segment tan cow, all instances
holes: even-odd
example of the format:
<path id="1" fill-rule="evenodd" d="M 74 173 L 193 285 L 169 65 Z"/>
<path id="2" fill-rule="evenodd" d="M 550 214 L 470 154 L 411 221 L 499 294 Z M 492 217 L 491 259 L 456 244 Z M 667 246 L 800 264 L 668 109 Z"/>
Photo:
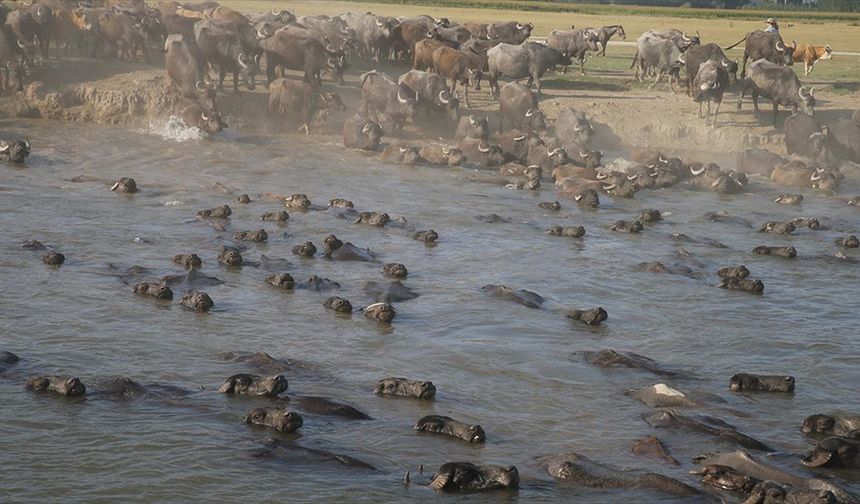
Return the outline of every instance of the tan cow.
<path id="1" fill-rule="evenodd" d="M 804 44 L 799 44 L 795 50 L 792 57 L 794 62 L 803 62 L 805 69 L 805 76 L 807 76 L 813 71 L 815 63 L 820 60 L 828 60 L 832 59 L 832 50 L 830 45 L 820 46 L 816 46 Z"/>

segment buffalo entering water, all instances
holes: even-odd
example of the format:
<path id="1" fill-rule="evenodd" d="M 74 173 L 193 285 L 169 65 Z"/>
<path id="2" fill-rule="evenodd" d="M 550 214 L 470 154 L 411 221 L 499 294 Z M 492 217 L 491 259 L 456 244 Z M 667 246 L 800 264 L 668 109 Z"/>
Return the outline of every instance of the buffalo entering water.
<path id="1" fill-rule="evenodd" d="M 737 446 L 693 431 L 651 428 L 641 417 L 650 409 L 623 393 L 666 381 L 700 404 L 694 412 L 717 417 L 784 454 L 808 451 L 799 428 L 806 415 L 857 407 L 860 363 L 856 333 L 860 278 L 856 263 L 837 259 L 834 239 L 858 232 L 857 210 L 829 197 L 809 195 L 800 207 L 775 204 L 776 189 L 753 178 L 754 192 L 727 197 L 679 188 L 640 192 L 635 200 L 601 199 L 601 211 L 584 210 L 563 199 L 560 211 L 540 209 L 538 203 L 555 199 L 553 191 L 506 190 L 503 177 L 462 168 L 400 167 L 335 146 L 334 136 L 233 137 L 175 142 L 150 133 L 92 125 L 17 121 L 2 128 L 36 143 L 27 167 L 1 166 L 0 181 L 2 348 L 19 354 L 21 362 L 0 365 L 0 419 L 8 442 L 0 452 L 2 493 L 23 501 L 142 499 L 163 502 L 265 500 L 378 502 L 426 501 L 430 490 L 399 484 L 408 468 L 415 482 L 428 483 L 433 469 L 418 476 L 419 463 L 430 469 L 454 460 L 519 467 L 520 492 L 473 497 L 484 502 L 570 499 L 652 501 L 661 496 L 646 488 L 605 491 L 550 483 L 539 457 L 573 451 L 614 466 L 664 474 L 698 487 L 690 460 L 703 451 L 732 451 Z M 288 361 L 289 396 L 323 396 L 356 407 L 373 419 L 358 421 L 303 412 L 304 424 L 297 434 L 273 434 L 284 443 L 266 443 L 267 432 L 244 425 L 242 416 L 268 402 L 216 393 L 226 376 L 256 371 L 245 363 L 218 358 L 225 352 L 263 352 Z M 202 287 L 216 303 L 209 314 L 190 313 L 178 305 L 135 296 L 123 274 L 156 278 L 183 272 L 171 259 L 182 252 L 200 255 L 203 273 L 225 283 Z M 23 382 L 39 374 L 71 374 L 87 384 L 124 374 L 154 392 L 118 403 L 94 393 L 87 398 L 52 399 L 24 390 Z M 322 302 L 336 294 L 358 307 L 377 302 L 364 283 L 382 282 L 385 263 L 406 264 L 409 276 L 401 281 L 419 296 L 398 303 L 391 326 L 325 309 Z M 484 427 L 487 443 L 478 445 L 413 432 L 412 425 L 426 415 L 443 415 Z M 793 375 L 798 383 L 794 394 L 742 395 L 729 391 L 729 378 L 741 371 Z M 635 369 L 593 367 L 583 353 L 608 348 L 640 354 L 675 372 L 669 377 Z M 434 381 L 435 402 L 376 397 L 374 385 L 386 375 Z M 767 286 L 763 297 L 719 288 L 719 268 L 742 264 Z M 269 234 L 265 243 L 243 242 L 244 267 L 223 267 L 215 259 L 236 231 L 262 228 Z M 393 221 L 384 228 L 356 224 L 325 208 L 332 198 L 349 198 L 357 211 L 386 211 Z M 322 242 L 329 234 L 373 252 L 378 262 L 334 261 L 322 257 Z M 299 284 L 315 274 L 341 284 L 335 291 L 283 290 L 265 284 L 273 269 L 290 273 Z M 260 195 L 306 193 L 314 205 L 307 211 L 292 211 L 287 223 L 259 222 L 262 213 L 284 209 L 280 202 Z M 630 454 L 631 442 L 657 433 L 683 468 Z M 488 283 L 533 291 L 545 299 L 536 310 L 481 292 Z M 793 237 L 757 231 L 762 222 L 816 216 L 821 229 L 798 228 Z M 643 208 L 659 208 L 664 218 L 629 236 L 608 230 L 616 221 L 635 219 Z M 33 238 L 55 248 L 67 257 L 61 267 L 47 266 L 21 244 Z M 564 317 L 565 311 L 604 306 L 610 319 L 594 327 Z M 195 217 L 198 210 L 228 204 L 233 211 L 219 232 Z M 796 247 L 795 259 L 751 254 L 758 245 Z M 578 239 L 544 233 L 553 226 L 583 225 L 587 233 Z M 141 192 L 122 195 L 109 189 L 119 177 L 134 177 Z M 312 240 L 320 250 L 314 260 L 293 256 L 292 246 Z M 413 231 L 433 229 L 440 235 L 435 245 L 413 240 Z M 720 211 L 752 221 L 709 219 L 705 213 Z M 794 468 L 794 458 L 775 458 L 769 462 Z M 667 272 L 642 265 L 660 260 Z M 251 195 L 251 204 L 236 203 L 241 194 Z"/>

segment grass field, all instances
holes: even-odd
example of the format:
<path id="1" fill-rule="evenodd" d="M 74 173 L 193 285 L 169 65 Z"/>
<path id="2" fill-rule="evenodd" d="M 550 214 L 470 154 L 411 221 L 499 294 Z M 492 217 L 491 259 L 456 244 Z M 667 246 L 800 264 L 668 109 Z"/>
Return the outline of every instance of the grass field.
<path id="1" fill-rule="evenodd" d="M 649 29 L 677 28 L 691 32 L 699 31 L 703 42 L 715 42 L 725 47 L 743 38 L 748 31 L 763 27 L 762 19 L 770 13 L 764 12 L 598 5 L 594 4 L 562 4 L 543 2 L 468 0 L 464 2 L 441 0 L 411 4 L 340 1 L 277 0 L 227 0 L 223 3 L 244 12 L 287 8 L 299 15 L 323 14 L 335 15 L 348 11 L 371 12 L 392 16 L 408 16 L 424 13 L 461 22 L 472 21 L 489 22 L 511 20 L 534 23 L 534 36 L 545 36 L 551 29 L 622 24 L 628 34 L 628 41 L 633 42 L 639 34 Z M 860 25 L 860 14 L 810 12 L 801 16 L 795 11 L 793 20 L 783 17 L 781 30 L 786 41 L 795 40 L 799 43 L 830 44 L 835 52 L 860 52 Z M 565 81 L 574 80 L 609 86 L 630 86 L 629 79 L 633 74 L 628 68 L 634 52 L 633 46 L 610 45 L 607 58 L 595 57 L 587 62 L 586 71 L 595 74 L 584 79 L 572 67 L 567 74 L 553 77 L 550 85 L 564 86 Z M 838 83 L 836 89 L 844 92 L 855 91 L 860 85 L 860 56 L 834 56 L 834 60 L 820 63 L 807 81 L 813 84 Z M 749 16 L 753 19 L 707 19 L 703 16 L 719 15 Z M 538 6 L 562 8 L 567 12 L 552 12 L 537 10 Z M 478 7 L 453 7 L 448 4 L 482 4 Z M 742 49 L 729 52 L 731 56 L 742 57 Z M 516 6 L 518 10 L 496 8 L 500 6 Z"/>

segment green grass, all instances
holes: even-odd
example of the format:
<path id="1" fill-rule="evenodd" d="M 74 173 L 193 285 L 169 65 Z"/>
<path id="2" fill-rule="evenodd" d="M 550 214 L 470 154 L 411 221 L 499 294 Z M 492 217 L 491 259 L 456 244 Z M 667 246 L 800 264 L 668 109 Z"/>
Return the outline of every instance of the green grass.
<path id="1" fill-rule="evenodd" d="M 504 0 L 500 1 L 486 0 L 373 0 L 378 3 L 444 7 L 515 10 L 529 12 L 550 12 L 595 15 L 632 15 L 658 17 L 668 16 L 685 18 L 751 20 L 759 21 L 774 14 L 774 11 L 750 9 L 735 10 L 731 9 L 712 9 L 677 7 L 659 7 L 624 5 L 584 4 L 561 2 Z M 860 24 L 860 13 L 835 12 L 810 10 L 792 11 L 779 10 L 778 14 L 781 20 L 804 22 L 846 21 Z M 344 0 L 351 2 L 362 2 L 362 0 Z"/>

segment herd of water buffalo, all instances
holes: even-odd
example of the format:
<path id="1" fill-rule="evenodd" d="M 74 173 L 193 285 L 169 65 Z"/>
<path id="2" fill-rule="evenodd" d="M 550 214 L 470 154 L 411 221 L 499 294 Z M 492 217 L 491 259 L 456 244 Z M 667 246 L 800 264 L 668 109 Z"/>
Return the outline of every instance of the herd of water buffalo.
<path id="1" fill-rule="evenodd" d="M 135 0 L 108 1 L 106 6 L 81 6 L 79 2 L 41 0 L 6 13 L 0 45 L 4 87 L 20 86 L 26 67 L 49 55 L 51 40 L 59 49 L 92 49 L 92 56 L 148 57 L 147 45 L 163 46 L 169 82 L 185 102 L 182 115 L 186 123 L 213 134 L 225 127 L 216 105 L 228 74 L 237 93 L 241 81 L 252 91 L 263 65 L 269 85 L 268 111 L 310 133 L 320 112 L 347 109 L 337 93 L 322 86 L 323 73 L 341 86 L 349 64 L 394 64 L 406 60 L 413 67 L 395 79 L 376 69 L 360 75 L 361 106 L 343 122 L 343 144 L 351 149 L 378 150 L 384 135 L 395 136 L 410 122 L 419 127 L 449 124 L 456 143 L 389 143 L 381 153 L 384 162 L 407 165 L 421 162 L 450 166 L 465 164 L 498 169 L 504 177 L 516 177 L 510 188 L 534 190 L 551 178 L 561 194 L 586 207 L 599 207 L 599 194 L 630 198 L 640 190 L 681 185 L 727 194 L 745 191 L 751 174 L 762 175 L 777 184 L 834 193 L 843 177 L 840 168 L 860 161 L 860 111 L 824 126 L 813 120 L 814 90 L 805 88 L 789 67 L 798 53 L 810 69 L 818 59 L 829 57 L 830 49 L 785 44 L 778 34 L 755 31 L 746 36 L 739 95 L 763 96 L 794 110 L 784 125 L 788 158 L 758 148 L 743 151 L 737 169 L 724 169 L 715 164 L 688 161 L 643 149 L 604 165 L 602 151 L 592 148 L 595 127 L 582 110 L 564 109 L 550 125 L 539 107 L 543 73 L 578 62 L 582 71 L 589 53 L 604 53 L 611 36 L 627 37 L 620 25 L 550 32 L 545 43 L 529 41 L 534 26 L 514 21 L 489 24 L 461 23 L 426 16 L 398 19 L 368 13 L 297 17 L 286 10 L 247 15 L 211 2 L 194 3 L 158 2 L 155 9 Z M 737 79 L 739 62 L 730 60 L 717 44 L 700 44 L 699 35 L 673 30 L 640 35 L 633 64 L 638 77 L 669 75 L 670 85 L 685 73 L 688 92 L 698 103 L 717 103 L 709 123 L 713 125 L 725 90 Z M 703 457 L 699 474 L 704 485 L 734 493 L 750 504 L 857 503 L 858 499 L 834 481 L 793 475 L 740 451 Z M 699 495 L 701 490 L 656 473 L 630 473 L 569 453 L 542 461 L 551 476 L 593 488 L 645 488 L 676 495 Z M 686 415 L 676 409 L 696 403 L 684 394 L 661 383 L 632 394 L 655 411 L 644 419 L 654 427 L 677 427 L 707 434 L 750 450 L 769 451 L 767 445 L 741 433 L 723 421 Z M 803 463 L 811 467 L 860 467 L 860 416 L 814 415 L 804 420 L 802 431 L 821 440 Z M 454 462 L 440 466 L 429 486 L 440 491 L 474 491 L 518 487 L 518 468 Z M 261 373 L 229 376 L 218 392 L 276 398 L 287 390 L 286 365 L 263 353 L 230 358 L 250 365 Z M 433 414 L 419 420 L 414 429 L 451 436 L 473 444 L 487 441 L 483 428 Z M 650 359 L 634 354 L 606 350 L 585 355 L 585 360 L 599 367 L 631 367 L 663 377 L 677 377 Z M 492 132 L 488 116 L 461 112 L 458 84 L 469 108 L 469 89 L 479 89 L 484 77 L 499 102 L 499 131 Z M 737 392 L 792 393 L 794 377 L 741 374 L 731 378 L 729 388 Z M 299 413 L 269 407 L 252 409 L 243 421 L 288 434 L 304 423 Z M 378 381 L 375 394 L 433 400 L 437 388 L 430 382 L 391 377 Z M 86 395 L 87 387 L 75 377 L 41 376 L 28 380 L 27 389 L 70 396 Z M 389 302 L 410 294 L 396 281 L 380 296 L 380 301 L 360 309 L 370 320 L 390 324 L 397 313 Z M 719 269 L 720 287 L 760 294 L 765 287 L 744 266 Z M 354 408 L 322 398 L 300 397 L 296 403 L 307 412 L 359 419 L 367 416 Z M 327 258 L 360 261 L 368 252 L 330 236 L 324 243 Z M 483 291 L 528 306 L 539 306 L 543 299 L 533 293 L 490 284 Z M 384 226 L 391 220 L 385 213 L 355 211 L 347 200 L 334 200 L 329 204 L 365 224 Z M 325 289 L 327 280 L 316 277 L 300 284 L 284 272 L 266 279 L 273 287 Z M 132 290 L 139 295 L 165 300 L 174 298 L 168 282 L 138 282 Z M 30 151 L 29 140 L 0 142 L 0 152 L 11 162 L 24 163 Z M 638 234 L 644 223 L 661 219 L 660 211 L 645 210 L 637 220 L 616 222 L 611 230 Z M 760 231 L 791 234 L 797 226 L 818 227 L 816 219 L 766 222 Z M 674 461 L 657 437 L 637 441 L 634 452 Z M 590 325 L 601 324 L 608 316 L 602 308 L 569 311 L 568 318 Z M 207 311 L 214 303 L 206 293 L 190 291 L 179 302 L 193 311 Z M 126 379 L 102 385 L 101 393 L 124 395 L 143 393 L 142 387 Z M 63 264 L 64 255 L 34 240 L 24 246 L 41 252 L 45 264 Z M 225 266 L 243 263 L 239 248 L 225 247 L 218 259 Z M 224 219 L 232 213 L 227 205 L 200 211 L 200 219 Z M 194 253 L 173 258 L 192 275 L 202 262 Z M 286 207 L 305 211 L 312 205 L 306 196 L 298 194 L 284 200 Z M 268 234 L 262 230 L 235 233 L 236 241 L 265 242 Z M 353 312 L 350 301 L 331 296 L 324 306 L 338 312 Z M 586 232 L 582 227 L 553 227 L 548 234 L 579 238 Z M 387 263 L 382 272 L 393 280 L 407 277 L 406 266 Z M 761 247 L 752 252 L 794 257 L 793 247 Z M 112 187 L 117 192 L 136 193 L 135 181 L 124 177 Z M 0 373 L 18 363 L 17 355 L 0 351 Z M 292 249 L 296 255 L 315 256 L 317 248 L 310 241 Z M 804 197 L 798 194 L 783 194 L 775 202 L 797 206 Z M 434 230 L 414 232 L 413 238 L 430 243 L 439 238 Z M 285 221 L 290 215 L 283 210 L 262 215 L 263 221 Z M 841 247 L 858 248 L 860 242 L 852 236 L 840 240 Z M 284 70 L 303 71 L 303 80 L 284 77 Z M 362 462 L 341 456 L 340 462 L 359 466 Z M 218 80 L 210 79 L 210 69 L 218 69 Z M 540 204 L 551 211 L 559 202 Z M 860 197 L 848 201 L 860 207 Z"/>

